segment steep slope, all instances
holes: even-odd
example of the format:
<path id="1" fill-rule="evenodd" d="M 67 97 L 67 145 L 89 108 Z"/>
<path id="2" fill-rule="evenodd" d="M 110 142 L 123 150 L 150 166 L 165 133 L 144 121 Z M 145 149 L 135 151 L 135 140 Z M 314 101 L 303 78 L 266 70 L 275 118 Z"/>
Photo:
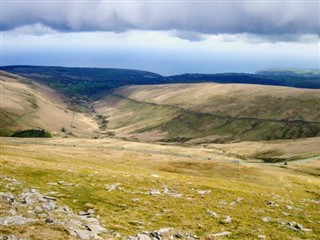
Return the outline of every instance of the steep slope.
<path id="1" fill-rule="evenodd" d="M 74 113 L 70 110 L 56 91 L 44 85 L 32 81 L 19 76 L 0 71 L 1 81 L 1 96 L 0 117 L 1 129 L 0 134 L 3 136 L 8 136 L 17 130 L 22 130 L 34 128 L 37 129 L 39 128 L 47 130 L 55 134 L 66 135 L 60 130 L 64 127 L 66 131 L 76 136 L 92 136 L 97 129 L 97 125 L 95 121 L 81 113 Z"/>
<path id="2" fill-rule="evenodd" d="M 121 137 L 136 138 L 140 140 L 153 140 L 185 142 L 189 141 L 198 142 L 221 142 L 237 140 L 256 140 L 289 139 L 320 136 L 320 90 L 299 89 L 257 85 L 235 84 L 219 84 L 208 83 L 204 84 L 182 84 L 160 85 L 131 86 L 118 89 L 104 99 L 95 103 L 96 111 L 106 116 L 108 121 L 108 130 Z"/>

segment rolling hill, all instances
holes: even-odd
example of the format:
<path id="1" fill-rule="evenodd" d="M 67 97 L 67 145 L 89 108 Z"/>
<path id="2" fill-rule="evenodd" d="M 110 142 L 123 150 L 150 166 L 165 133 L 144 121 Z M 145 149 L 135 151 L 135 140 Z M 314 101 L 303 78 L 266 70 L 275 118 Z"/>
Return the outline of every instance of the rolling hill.
<path id="1" fill-rule="evenodd" d="M 316 90 L 269 86 L 241 84 L 222 84 L 207 83 L 203 84 L 181 84 L 159 85 L 130 86 L 121 88 L 115 91 L 102 100 L 96 102 L 94 106 L 97 112 L 107 118 L 108 124 L 107 130 L 116 136 L 145 141 L 188 142 L 224 142 L 244 140 L 257 140 L 290 139 L 320 136 L 320 92 Z"/>
<path id="2" fill-rule="evenodd" d="M 211 74 L 184 74 L 172 76 L 162 76 L 158 74 L 146 71 L 122 69 L 108 68 L 92 68 L 58 67 L 32 66 L 2 66 L 0 70 L 6 71 L 15 74 L 37 81 L 50 87 L 64 94 L 72 104 L 81 110 L 80 106 L 84 107 L 88 102 L 99 99 L 114 89 L 124 86 L 131 85 L 160 84 L 185 83 L 202 83 L 206 82 L 256 84 L 294 87 L 320 89 L 320 79 L 318 74 L 310 75 L 309 71 L 305 72 L 301 70 L 298 74 L 292 74 L 292 71 L 283 69 L 280 74 L 275 74 L 275 71 L 268 70 L 255 74 L 233 73 Z"/>
<path id="3" fill-rule="evenodd" d="M 89 117 L 81 113 L 75 112 L 73 117 L 73 112 L 64 102 L 59 93 L 52 89 L 44 85 L 19 76 L 1 71 L 1 95 L 0 118 L 1 127 L 0 136 L 9 136 L 17 130 L 36 129 L 44 129 L 56 135 L 65 135 L 69 132 L 75 136 L 89 137 L 94 135 L 98 127 L 96 122 Z M 60 132 L 63 127 L 66 132 Z"/>

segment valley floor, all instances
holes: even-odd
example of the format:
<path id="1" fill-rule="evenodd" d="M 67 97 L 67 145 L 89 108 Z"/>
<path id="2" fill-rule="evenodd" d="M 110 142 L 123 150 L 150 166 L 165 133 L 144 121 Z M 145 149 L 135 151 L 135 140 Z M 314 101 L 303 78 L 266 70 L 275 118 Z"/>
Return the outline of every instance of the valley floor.
<path id="1" fill-rule="evenodd" d="M 320 168 L 318 156 L 305 156 L 312 159 L 308 161 L 289 162 L 287 166 L 283 164 L 268 164 L 255 161 L 253 152 L 249 154 L 251 163 L 236 156 L 247 156 L 243 147 L 250 142 L 231 145 L 182 146 L 153 144 L 132 142 L 115 139 L 72 139 L 64 138 L 42 139 L 25 139 L 1 138 L 0 224 L 0 237 L 12 234 L 18 237 L 30 239 L 87 239 L 99 236 L 103 239 L 129 239 L 149 239 L 153 236 L 162 236 L 162 239 L 217 239 L 225 237 L 229 239 L 318 239 L 320 234 L 319 206 L 320 202 Z M 252 148 L 269 149 L 267 145 L 252 144 Z"/>

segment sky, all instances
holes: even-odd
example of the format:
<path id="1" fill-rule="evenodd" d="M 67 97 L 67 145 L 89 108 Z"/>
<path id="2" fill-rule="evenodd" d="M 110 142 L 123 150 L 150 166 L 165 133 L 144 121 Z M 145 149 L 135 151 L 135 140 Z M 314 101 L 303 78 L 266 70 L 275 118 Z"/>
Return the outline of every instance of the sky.
<path id="1" fill-rule="evenodd" d="M 191 1 L 187 0 L 143 1 L 82 1 L 40 0 L 36 1 L 10 0 L 1 0 L 1 65 L 36 65 L 90 67 L 109 67 L 147 70 L 166 75 L 189 73 L 254 72 L 259 69 L 276 68 L 297 68 L 320 69 L 320 1 L 288 1 L 261 0 L 249 1 L 235 0 Z"/>

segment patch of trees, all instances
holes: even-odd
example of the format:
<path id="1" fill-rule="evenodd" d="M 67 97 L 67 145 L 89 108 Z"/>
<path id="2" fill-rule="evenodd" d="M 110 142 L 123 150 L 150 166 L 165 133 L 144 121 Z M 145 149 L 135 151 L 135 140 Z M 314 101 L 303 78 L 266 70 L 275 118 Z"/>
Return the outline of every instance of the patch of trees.
<path id="1" fill-rule="evenodd" d="M 27 130 L 19 130 L 15 132 L 10 136 L 14 137 L 29 138 L 50 138 L 53 136 L 50 133 L 42 129 L 31 129 Z"/>

